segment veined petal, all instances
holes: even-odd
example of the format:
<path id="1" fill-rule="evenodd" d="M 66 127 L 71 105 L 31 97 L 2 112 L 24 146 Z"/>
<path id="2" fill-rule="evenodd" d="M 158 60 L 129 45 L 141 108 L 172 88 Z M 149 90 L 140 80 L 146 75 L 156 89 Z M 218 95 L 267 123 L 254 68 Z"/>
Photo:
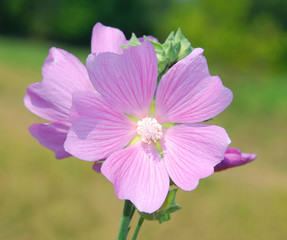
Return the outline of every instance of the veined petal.
<path id="1" fill-rule="evenodd" d="M 107 178 L 110 181 L 114 184 L 115 192 L 119 199 L 129 199 L 136 207 L 139 211 L 144 212 L 151 213 L 159 209 L 163 203 L 167 195 L 169 187 L 169 178 L 162 159 L 153 145 L 146 144 L 139 142 L 115 153 L 105 160 L 102 166 L 101 171 Z"/>
<path id="2" fill-rule="evenodd" d="M 63 50 L 54 47 L 50 49 L 49 54 L 45 61 L 42 70 L 43 80 L 44 81 L 32 84 L 27 88 L 27 92 L 24 98 L 24 104 L 30 111 L 41 117 L 51 121 L 68 121 L 70 108 L 72 103 L 72 93 L 75 91 L 95 91 L 89 79 L 85 66 L 73 55 Z"/>
<path id="3" fill-rule="evenodd" d="M 231 91 L 227 88 L 223 86 L 219 76 L 210 76 L 206 60 L 202 54 L 204 50 L 196 47 L 188 56 L 177 63 L 164 75 L 159 84 L 157 91 L 155 103 L 155 117 L 161 122 L 184 123 L 195 123 L 204 121 L 214 117 L 221 112 L 231 103 L 233 96 Z"/>
<path id="4" fill-rule="evenodd" d="M 107 103 L 103 97 L 99 93 L 85 92 L 77 92 L 73 94 L 73 103 L 71 111 L 71 118 L 70 120 L 72 124 L 65 143 L 65 149 L 74 156 L 83 160 L 92 161 L 96 161 L 107 157 L 112 153 L 121 149 L 127 145 L 136 135 L 136 123 L 133 122 L 121 112 Z"/>
<path id="5" fill-rule="evenodd" d="M 122 55 L 119 55 L 111 53 L 103 53 L 96 56 L 95 54 L 90 54 L 87 60 L 87 67 L 90 78 L 97 91 L 103 95 L 106 99 L 125 113 L 135 117 L 142 118 L 148 115 L 150 106 L 155 92 L 157 80 L 157 61 L 155 51 L 153 46 L 149 40 L 145 40 L 141 45 L 127 48 Z"/>
<path id="6" fill-rule="evenodd" d="M 167 129 L 161 142 L 165 165 L 170 177 L 177 186 L 186 191 L 190 191 L 196 188 L 199 182 L 199 179 L 204 178 L 210 175 L 214 172 L 214 167 L 224 158 L 224 154 L 231 141 L 223 128 L 217 126 L 202 124 L 182 124 Z"/>
<path id="7" fill-rule="evenodd" d="M 32 136 L 36 138 L 39 142 L 39 143 L 45 147 L 46 147 L 55 152 L 55 155 L 57 159 L 62 159 L 71 156 L 70 154 L 65 151 L 63 146 L 69 129 L 69 127 L 67 124 L 57 123 L 37 123 L 30 126 L 29 130 Z"/>
<path id="8" fill-rule="evenodd" d="M 102 24 L 98 22 L 94 27 L 93 29 L 91 43 L 91 47 L 92 53 L 98 54 L 104 52 L 111 52 L 119 54 L 123 53 L 122 47 L 120 46 L 127 44 L 127 41 L 123 32 L 116 28 L 109 27 Z"/>

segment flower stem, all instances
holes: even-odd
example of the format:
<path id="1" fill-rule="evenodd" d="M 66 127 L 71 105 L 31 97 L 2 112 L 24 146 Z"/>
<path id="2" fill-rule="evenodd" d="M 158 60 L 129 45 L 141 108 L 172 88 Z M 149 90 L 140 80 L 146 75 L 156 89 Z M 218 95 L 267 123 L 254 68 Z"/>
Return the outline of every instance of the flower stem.
<path id="1" fill-rule="evenodd" d="M 140 216 L 139 220 L 134 233 L 132 240 L 136 240 L 138 234 L 144 220 L 145 219 Z"/>
<path id="2" fill-rule="evenodd" d="M 128 233 L 129 229 L 129 225 L 135 210 L 135 206 L 128 200 L 125 200 L 125 203 L 123 213 L 121 220 L 119 229 L 118 233 L 117 240 L 126 240 Z"/>

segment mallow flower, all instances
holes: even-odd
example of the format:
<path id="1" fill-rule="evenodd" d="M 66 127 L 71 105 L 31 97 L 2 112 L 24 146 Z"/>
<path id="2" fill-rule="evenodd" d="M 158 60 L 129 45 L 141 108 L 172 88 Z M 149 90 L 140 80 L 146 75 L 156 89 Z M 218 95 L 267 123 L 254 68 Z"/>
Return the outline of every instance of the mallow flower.
<path id="1" fill-rule="evenodd" d="M 71 156 L 64 149 L 63 145 L 67 135 L 68 130 L 70 126 L 69 114 L 72 101 L 72 93 L 76 91 L 87 91 L 94 92 L 96 91 L 91 83 L 85 66 L 73 55 L 64 50 L 58 48 L 52 47 L 49 52 L 49 56 L 45 59 L 42 70 L 43 81 L 32 84 L 28 86 L 24 101 L 25 106 L 32 112 L 40 117 L 50 121 L 50 123 L 38 123 L 31 125 L 29 129 L 32 135 L 44 146 L 55 152 L 56 158 L 60 159 Z M 123 51 L 121 46 L 128 43 L 123 32 L 115 28 L 105 26 L 98 22 L 93 29 L 91 43 L 91 52 L 97 54 L 104 52 L 111 52 L 121 54 Z"/>
<path id="2" fill-rule="evenodd" d="M 243 165 L 252 161 L 256 159 L 258 155 L 254 154 L 246 153 L 242 153 L 239 149 L 235 148 L 228 148 L 225 153 L 224 159 L 218 164 L 216 165 L 214 169 L 215 171 L 219 171 L 234 167 Z"/>
<path id="3" fill-rule="evenodd" d="M 96 161 L 104 159 L 101 169 L 102 174 L 114 185 L 116 196 L 120 199 L 129 199 L 140 212 L 151 213 L 159 209 L 163 203 L 167 195 L 171 181 L 184 191 L 190 191 L 196 188 L 200 179 L 209 176 L 214 172 L 214 168 L 224 157 L 225 151 L 231 142 L 225 130 L 221 127 L 202 123 L 223 111 L 232 101 L 232 92 L 223 86 L 219 77 L 210 75 L 205 57 L 202 54 L 204 49 L 198 48 L 194 49 L 187 57 L 178 62 L 166 72 L 157 86 L 158 71 L 155 50 L 151 42 L 147 40 L 140 45 L 126 48 L 122 54 L 108 53 L 90 54 L 87 60 L 87 68 L 91 81 L 97 92 L 75 92 L 73 96 L 70 120 L 72 124 L 65 143 L 65 148 L 67 152 L 81 159 L 89 161 Z"/>

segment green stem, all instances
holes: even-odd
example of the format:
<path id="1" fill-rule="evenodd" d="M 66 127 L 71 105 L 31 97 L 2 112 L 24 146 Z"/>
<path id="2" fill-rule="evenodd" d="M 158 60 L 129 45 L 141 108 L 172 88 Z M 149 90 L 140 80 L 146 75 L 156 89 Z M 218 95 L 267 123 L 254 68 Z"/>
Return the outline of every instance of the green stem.
<path id="1" fill-rule="evenodd" d="M 135 210 L 135 206 L 128 200 L 125 200 L 125 203 L 123 213 L 121 220 L 119 229 L 118 233 L 117 240 L 126 240 L 128 233 L 129 229 L 129 225 Z"/>
<path id="2" fill-rule="evenodd" d="M 145 219 L 140 216 L 139 220 L 134 233 L 132 240 L 136 240 L 138 234 L 144 220 Z"/>

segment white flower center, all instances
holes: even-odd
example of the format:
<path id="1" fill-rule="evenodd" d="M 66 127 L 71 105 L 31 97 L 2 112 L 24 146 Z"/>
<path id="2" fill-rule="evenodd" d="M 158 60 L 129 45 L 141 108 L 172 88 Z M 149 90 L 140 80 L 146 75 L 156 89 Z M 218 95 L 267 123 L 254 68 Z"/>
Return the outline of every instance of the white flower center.
<path id="1" fill-rule="evenodd" d="M 140 121 L 137 122 L 137 132 L 141 137 L 142 142 L 144 142 L 150 144 L 152 141 L 155 142 L 160 139 L 161 139 L 163 134 L 162 131 L 162 126 L 158 123 L 156 119 L 147 117 L 145 118 L 144 118 Z"/>

